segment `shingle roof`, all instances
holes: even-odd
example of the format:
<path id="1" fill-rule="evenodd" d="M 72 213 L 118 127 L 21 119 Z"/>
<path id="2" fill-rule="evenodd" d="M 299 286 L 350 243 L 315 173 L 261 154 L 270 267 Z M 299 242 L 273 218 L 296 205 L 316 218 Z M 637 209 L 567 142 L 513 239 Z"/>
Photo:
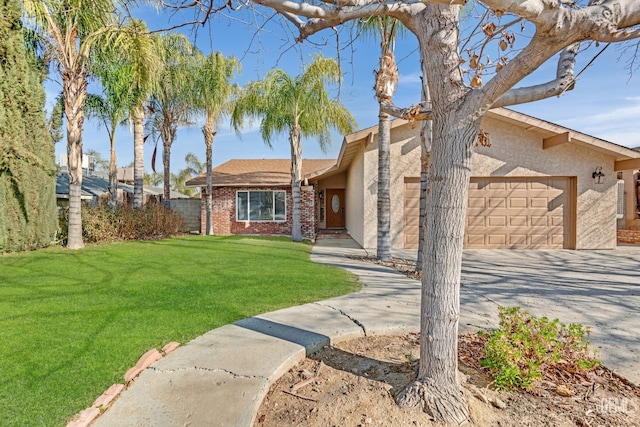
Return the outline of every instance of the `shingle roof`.
<path id="1" fill-rule="evenodd" d="M 290 185 L 291 181 L 291 159 L 232 159 L 218 166 L 212 170 L 212 181 L 214 186 L 259 186 Z M 335 164 L 335 159 L 303 159 L 302 164 L 302 173 L 303 177 L 308 174 L 326 169 Z M 206 174 L 202 174 L 186 182 L 186 186 L 202 186 L 206 185 Z"/>

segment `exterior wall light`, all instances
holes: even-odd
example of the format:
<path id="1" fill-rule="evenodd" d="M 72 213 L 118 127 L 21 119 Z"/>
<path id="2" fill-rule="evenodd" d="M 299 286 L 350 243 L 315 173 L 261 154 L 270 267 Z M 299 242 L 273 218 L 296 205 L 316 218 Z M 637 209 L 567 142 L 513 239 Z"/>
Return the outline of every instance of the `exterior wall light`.
<path id="1" fill-rule="evenodd" d="M 592 178 L 594 179 L 596 184 L 601 184 L 603 183 L 603 179 L 605 175 L 602 171 L 602 167 L 600 166 L 595 169 L 595 170 L 592 174 Z"/>

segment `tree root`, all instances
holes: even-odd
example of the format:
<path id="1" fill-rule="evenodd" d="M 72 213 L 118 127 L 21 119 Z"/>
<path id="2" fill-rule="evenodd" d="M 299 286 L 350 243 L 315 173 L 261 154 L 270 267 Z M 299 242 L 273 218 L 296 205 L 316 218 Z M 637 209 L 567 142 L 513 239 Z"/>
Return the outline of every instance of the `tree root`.
<path id="1" fill-rule="evenodd" d="M 417 411 L 423 411 L 431 416 L 437 421 L 456 425 L 460 425 L 469 421 L 469 411 L 467 402 L 461 390 L 457 387 L 445 386 L 436 384 L 432 379 L 428 378 L 424 380 L 418 380 L 410 384 L 396 396 L 396 401 L 400 407 L 406 410 Z"/>

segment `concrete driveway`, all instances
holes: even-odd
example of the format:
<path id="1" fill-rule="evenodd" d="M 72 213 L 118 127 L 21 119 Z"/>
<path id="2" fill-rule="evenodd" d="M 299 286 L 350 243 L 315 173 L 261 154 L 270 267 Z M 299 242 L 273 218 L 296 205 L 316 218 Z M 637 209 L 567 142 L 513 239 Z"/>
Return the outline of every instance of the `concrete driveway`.
<path id="1" fill-rule="evenodd" d="M 592 348 L 597 349 L 603 363 L 619 372 L 636 384 L 640 384 L 640 247 L 621 247 L 614 251 L 518 250 L 466 250 L 463 255 L 463 262 L 461 286 L 461 329 L 497 326 L 497 307 L 501 305 L 512 306 L 518 305 L 534 315 L 560 319 L 563 323 L 578 323 L 591 326 L 591 336 Z M 400 251 L 394 255 L 410 258 L 415 258 L 415 252 Z"/>

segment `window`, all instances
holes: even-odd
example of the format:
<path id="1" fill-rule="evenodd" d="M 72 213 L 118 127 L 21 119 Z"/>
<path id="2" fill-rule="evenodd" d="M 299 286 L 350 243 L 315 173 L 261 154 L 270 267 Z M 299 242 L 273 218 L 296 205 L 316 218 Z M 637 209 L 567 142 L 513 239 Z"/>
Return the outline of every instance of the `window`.
<path id="1" fill-rule="evenodd" d="M 268 190 L 266 191 L 238 191 L 236 199 L 236 215 L 237 221 L 286 221 L 285 197 L 286 197 L 285 191 L 274 191 Z"/>

